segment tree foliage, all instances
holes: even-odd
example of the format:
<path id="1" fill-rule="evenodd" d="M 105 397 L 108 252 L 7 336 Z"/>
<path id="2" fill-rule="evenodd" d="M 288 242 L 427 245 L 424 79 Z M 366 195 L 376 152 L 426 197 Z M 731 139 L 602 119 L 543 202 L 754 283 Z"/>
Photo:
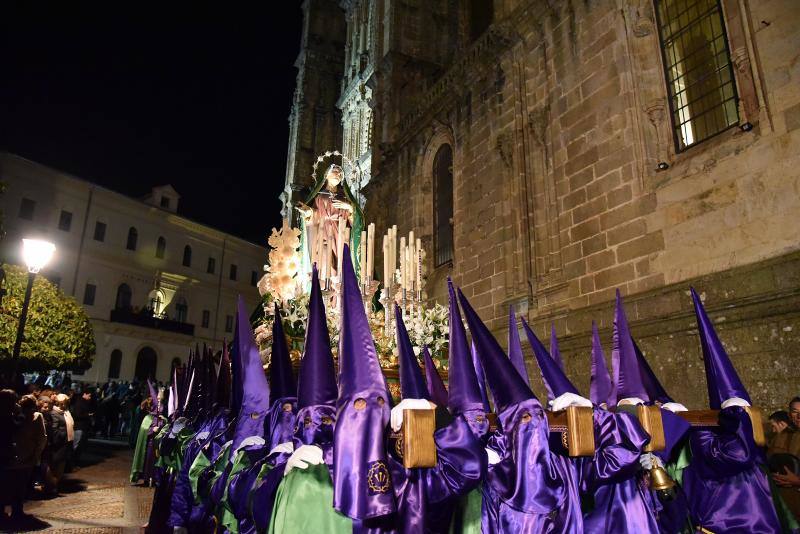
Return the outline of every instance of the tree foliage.
<path id="1" fill-rule="evenodd" d="M 96 348 L 92 326 L 83 308 L 72 298 L 67 296 L 56 286 L 41 276 L 37 276 L 33 286 L 20 356 L 19 370 L 50 369 L 84 369 L 89 367 Z M 24 297 L 28 274 L 24 268 L 14 265 L 5 265 L 7 294 L 3 298 L 0 314 L 0 363 L 4 368 L 10 364 Z"/>

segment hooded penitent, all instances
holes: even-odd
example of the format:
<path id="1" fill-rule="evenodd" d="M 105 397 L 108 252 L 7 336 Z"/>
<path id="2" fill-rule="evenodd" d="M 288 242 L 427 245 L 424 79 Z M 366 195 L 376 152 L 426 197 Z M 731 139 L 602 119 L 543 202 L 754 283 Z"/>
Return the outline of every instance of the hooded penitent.
<path id="1" fill-rule="evenodd" d="M 646 401 L 650 400 L 642 382 L 641 373 L 627 321 L 619 290 L 616 291 L 616 298 L 612 352 L 612 364 L 614 375 L 614 392 L 613 399 L 614 405 L 623 398 L 638 398 Z"/>
<path id="2" fill-rule="evenodd" d="M 525 363 L 517 325 L 516 318 L 513 306 L 510 306 L 509 311 L 508 355 L 512 363 L 522 377 L 526 384 L 530 385 L 530 383 Z"/>
<path id="3" fill-rule="evenodd" d="M 268 444 L 272 447 L 291 440 L 294 433 L 295 421 L 296 386 L 292 374 L 291 361 L 279 309 L 276 302 L 275 309 L 275 319 L 273 323 L 272 346 L 270 361 L 270 412 L 268 428 L 269 432 Z"/>
<path id="4" fill-rule="evenodd" d="M 549 432 L 540 403 L 461 292 L 459 298 L 490 388 L 493 394 L 501 432 L 495 438 L 502 455 L 501 462 L 491 467 L 487 479 L 492 491 L 507 508 L 498 503 L 493 503 L 507 519 L 500 519 L 500 523 L 510 520 L 519 525 L 522 530 L 538 525 L 541 529 L 542 514 L 548 514 L 557 508 L 565 499 L 565 478 L 569 476 L 565 463 L 551 463 L 548 442 Z M 574 520 L 576 507 L 570 507 L 568 523 Z"/>
<path id="5" fill-rule="evenodd" d="M 344 246 L 342 267 L 341 320 L 339 347 L 339 391 L 337 403 L 337 423 L 334 430 L 334 462 L 333 471 L 334 493 L 333 505 L 336 510 L 349 517 L 360 520 L 390 514 L 396 511 L 395 497 L 387 462 L 385 434 L 390 416 L 389 393 L 381 370 L 352 263 L 349 247 Z"/>
<path id="6" fill-rule="evenodd" d="M 220 354 L 220 361 L 218 370 L 216 376 L 214 400 L 215 405 L 222 408 L 230 408 L 231 404 L 231 362 L 228 351 L 227 343 L 223 342 L 223 348 Z"/>
<path id="7" fill-rule="evenodd" d="M 158 398 L 158 394 L 156 389 L 148 377 L 147 382 L 149 394 L 151 401 L 151 406 L 150 413 L 157 415 L 160 413 L 160 404 Z"/>
<path id="8" fill-rule="evenodd" d="M 590 390 L 590 399 L 594 405 L 599 405 L 604 403 L 608 406 L 615 404 L 608 399 L 612 391 L 612 385 L 597 327 L 594 321 L 592 323 L 592 342 L 591 365 Z"/>
<path id="9" fill-rule="evenodd" d="M 448 408 L 452 414 L 457 415 L 472 412 L 484 413 L 489 411 L 489 407 L 485 392 L 481 390 L 476 368 L 467 342 L 466 333 L 462 320 L 452 283 L 448 279 L 449 302 L 449 385 Z"/>
<path id="10" fill-rule="evenodd" d="M 234 390 L 240 389 L 242 393 L 242 403 L 238 413 L 231 450 L 236 450 L 244 439 L 251 436 L 264 437 L 266 415 L 269 410 L 269 384 L 264 373 L 258 349 L 255 344 L 244 301 L 240 295 L 238 299 L 236 332 L 241 370 L 241 388 L 237 388 L 234 383 Z"/>
<path id="11" fill-rule="evenodd" d="M 423 356 L 425 367 L 426 382 L 430 396 L 430 400 L 438 406 L 447 407 L 448 397 L 448 393 L 427 347 L 423 347 Z"/>
<path id="12" fill-rule="evenodd" d="M 405 326 L 400 308 L 395 304 L 395 317 L 397 328 L 397 341 L 399 360 L 401 395 L 403 399 L 424 399 L 429 400 L 430 396 L 428 392 L 426 384 L 416 357 L 413 351 L 413 347 L 408 333 Z"/>
<path id="13" fill-rule="evenodd" d="M 712 409 L 720 409 L 722 402 L 729 398 L 736 397 L 743 399 L 750 403 L 750 397 L 739 377 L 732 363 L 716 333 L 712 323 L 708 316 L 696 291 L 691 287 L 691 293 L 697 319 L 706 373 L 709 399 L 709 404 Z"/>
<path id="14" fill-rule="evenodd" d="M 337 395 L 337 388 L 334 364 L 327 325 L 325 308 L 317 271 L 315 265 L 312 272 L 312 283 L 303 359 L 301 359 L 298 382 L 297 418 L 299 422 L 295 438 L 301 444 L 316 444 L 330 451 L 332 445 Z"/>
<path id="15" fill-rule="evenodd" d="M 693 522 L 710 532 L 733 532 L 766 533 L 795 531 L 789 524 L 791 517 L 788 513 L 786 528 L 782 528 L 774 505 L 768 476 L 760 466 L 764 452 L 754 444 L 752 422 L 748 414 L 741 407 L 733 406 L 719 412 L 719 427 L 712 430 L 697 430 L 690 433 L 689 445 L 692 454 L 690 463 L 683 473 L 683 485 Z M 729 398 L 738 397 L 750 403 L 750 398 L 718 337 L 697 293 L 691 289 L 696 314 L 706 370 L 710 407 L 721 410 L 721 404 Z"/>
<path id="16" fill-rule="evenodd" d="M 552 358 L 523 317 L 522 324 L 540 369 L 544 383 L 548 393 L 548 399 L 551 400 L 565 393 L 572 393 L 579 395 L 577 390 L 565 374 L 554 358 Z M 557 341 L 551 338 L 551 349 L 558 350 Z"/>

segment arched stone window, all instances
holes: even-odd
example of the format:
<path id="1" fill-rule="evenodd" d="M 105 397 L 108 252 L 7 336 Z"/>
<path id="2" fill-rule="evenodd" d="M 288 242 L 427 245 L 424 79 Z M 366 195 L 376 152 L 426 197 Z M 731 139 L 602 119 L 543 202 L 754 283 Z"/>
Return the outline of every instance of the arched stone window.
<path id="1" fill-rule="evenodd" d="M 184 247 L 183 256 L 183 260 L 182 264 L 187 267 L 191 267 L 192 255 L 192 251 L 191 246 L 187 245 Z"/>
<path id="2" fill-rule="evenodd" d="M 166 241 L 164 237 L 160 236 L 157 241 L 156 252 L 156 257 L 162 259 L 165 257 Z"/>
<path id="3" fill-rule="evenodd" d="M 437 267 L 453 261 L 453 153 L 451 144 L 443 144 L 438 150 L 434 158 L 433 166 L 434 204 L 434 260 Z"/>
<path id="4" fill-rule="evenodd" d="M 127 250 L 135 251 L 137 249 L 138 235 L 138 230 L 134 227 L 130 227 L 128 233 L 126 247 Z"/>
<path id="5" fill-rule="evenodd" d="M 157 371 L 157 355 L 154 349 L 148 346 L 144 346 L 138 353 L 136 362 L 134 375 L 136 379 L 142 382 L 148 379 L 154 379 Z"/>
<path id="6" fill-rule="evenodd" d="M 175 305 L 175 320 L 181 323 L 186 323 L 188 316 L 188 304 L 186 300 L 183 296 L 177 298 Z"/>
<path id="7" fill-rule="evenodd" d="M 115 349 L 110 353 L 110 358 L 108 372 L 108 379 L 118 379 L 120 375 L 122 355 L 122 353 L 119 349 Z"/>
<path id="8" fill-rule="evenodd" d="M 132 291 L 130 287 L 125 283 L 123 283 L 118 286 L 116 297 L 115 305 L 115 309 L 121 310 L 122 309 L 126 310 L 131 308 L 132 296 Z"/>

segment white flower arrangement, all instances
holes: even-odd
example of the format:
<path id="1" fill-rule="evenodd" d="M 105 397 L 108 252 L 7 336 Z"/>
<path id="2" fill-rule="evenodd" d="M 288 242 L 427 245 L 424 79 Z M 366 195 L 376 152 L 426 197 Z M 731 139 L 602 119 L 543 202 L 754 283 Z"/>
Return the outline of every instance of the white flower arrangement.
<path id="1" fill-rule="evenodd" d="M 265 268 L 266 273 L 259 282 L 258 287 L 259 293 L 263 296 L 269 292 L 277 301 L 286 302 L 294 298 L 300 291 L 302 282 L 297 275 L 300 267 L 300 257 L 298 251 L 300 244 L 300 230 L 290 226 L 288 220 L 284 220 L 282 228 L 278 230 L 274 228 L 268 239 L 268 244 L 271 249 L 268 254 L 268 264 Z"/>

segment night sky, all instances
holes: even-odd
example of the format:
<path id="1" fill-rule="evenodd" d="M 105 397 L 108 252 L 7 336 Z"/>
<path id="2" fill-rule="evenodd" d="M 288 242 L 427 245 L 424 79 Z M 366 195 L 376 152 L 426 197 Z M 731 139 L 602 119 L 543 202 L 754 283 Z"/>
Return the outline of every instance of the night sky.
<path id="1" fill-rule="evenodd" d="M 182 196 L 178 213 L 263 245 L 270 227 L 280 224 L 278 195 L 283 187 L 288 137 L 288 119 L 296 73 L 293 66 L 300 45 L 302 13 L 299 0 L 239 3 L 217 3 L 212 7 L 195 3 L 154 3 L 2 2 L 0 16 L 0 148 L 137 198 L 149 192 L 150 186 L 171 183 Z"/>

